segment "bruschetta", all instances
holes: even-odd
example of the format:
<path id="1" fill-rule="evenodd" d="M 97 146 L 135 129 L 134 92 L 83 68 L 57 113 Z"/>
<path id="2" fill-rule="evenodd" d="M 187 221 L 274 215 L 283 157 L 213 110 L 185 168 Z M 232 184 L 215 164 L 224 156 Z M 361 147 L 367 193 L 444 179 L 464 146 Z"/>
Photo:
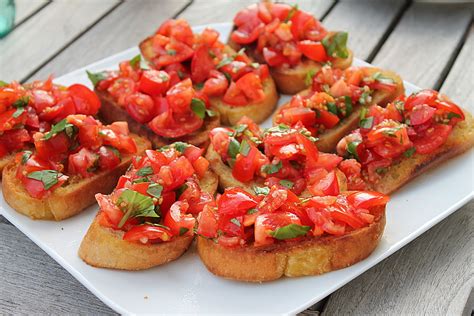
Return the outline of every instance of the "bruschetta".
<path id="1" fill-rule="evenodd" d="M 246 55 L 244 50 L 236 51 L 219 41 L 219 33 L 213 29 L 207 28 L 200 34 L 194 34 L 186 20 L 179 19 L 165 21 L 154 34 L 140 43 L 141 53 L 154 69 L 164 70 L 176 78 L 191 78 L 196 88 L 208 97 L 212 109 L 219 113 L 223 124 L 233 125 L 243 116 L 248 116 L 258 123 L 262 122 L 271 115 L 277 104 L 278 96 L 274 82 L 269 73 L 268 67 L 251 61 Z"/>
<path id="2" fill-rule="evenodd" d="M 18 212 L 35 219 L 54 220 L 59 221 L 75 215 L 95 202 L 94 197 L 96 193 L 110 193 L 113 189 L 118 178 L 123 174 L 130 164 L 133 155 L 142 153 L 151 146 L 148 141 L 135 135 L 130 135 L 125 122 L 118 122 L 105 126 L 91 116 L 79 115 L 70 115 L 53 125 L 47 133 L 37 132 L 33 135 L 34 143 L 34 151 L 24 151 L 17 154 L 16 158 L 7 165 L 3 171 L 2 191 L 5 201 Z"/>
<path id="3" fill-rule="evenodd" d="M 228 188 L 220 197 L 215 208 L 206 208 L 198 217 L 198 235 L 197 248 L 201 259 L 210 272 L 218 276 L 239 281 L 256 282 L 270 281 L 285 276 L 291 277 L 317 275 L 350 266 L 368 257 L 378 245 L 384 230 L 385 222 L 385 206 L 389 199 L 386 195 L 368 191 L 354 191 L 332 196 L 316 196 L 301 200 L 290 190 L 273 186 L 266 195 L 253 195 L 239 188 Z"/>
<path id="4" fill-rule="evenodd" d="M 324 152 L 335 152 L 336 146 L 339 140 L 357 127 L 361 111 L 372 104 L 385 105 L 404 93 L 403 81 L 397 74 L 374 67 L 352 67 L 342 70 L 324 66 L 312 79 L 312 87 L 292 97 L 291 101 L 278 109 L 273 118 L 274 124 L 284 124 L 292 126 L 300 122 L 312 132 L 312 136 L 319 138 L 317 143 L 318 149 Z"/>
<path id="5" fill-rule="evenodd" d="M 144 156 L 135 158 L 130 168 L 120 179 L 114 191 L 110 195 L 96 194 L 100 209 L 82 242 L 79 251 L 79 256 L 88 264 L 97 267 L 128 270 L 142 270 L 166 263 L 178 258 L 188 249 L 194 237 L 195 215 L 214 203 L 213 195 L 217 187 L 217 178 L 208 168 L 209 162 L 202 156 L 203 150 L 184 143 L 176 143 L 164 149 L 156 150 L 147 150 Z"/>
<path id="6" fill-rule="evenodd" d="M 452 102 L 445 96 L 433 90 L 422 90 L 407 97 L 402 96 L 384 108 L 374 105 L 362 113 L 359 128 L 342 139 L 337 146 L 337 152 L 342 156 L 353 159 L 346 160 L 342 164 L 343 168 L 362 170 L 361 174 L 369 189 L 374 190 L 388 194 L 396 190 L 418 175 L 444 161 L 462 153 L 473 147 L 474 143 L 474 121 L 471 115 Z M 349 189 L 351 184 L 349 180 Z"/>
<path id="7" fill-rule="evenodd" d="M 279 92 L 286 94 L 296 94 L 309 86 L 307 79 L 308 74 L 315 73 L 321 69 L 322 65 L 330 63 L 335 68 L 344 69 L 350 67 L 353 58 L 351 50 L 346 47 L 348 36 L 347 32 L 328 32 L 316 18 L 309 13 L 298 9 L 297 5 L 292 6 L 281 3 L 262 2 L 250 6 L 238 12 L 234 19 L 234 28 L 229 39 L 229 45 L 236 50 L 245 49 L 249 56 L 258 62 L 268 64 L 271 75 L 274 79 Z"/>
<path id="8" fill-rule="evenodd" d="M 180 141 L 203 147 L 207 146 L 208 140 L 208 132 L 213 128 L 219 125 L 219 114 L 210 110 L 208 99 L 201 93 L 193 88 L 191 80 L 187 79 L 175 81 L 172 76 L 163 71 L 142 68 L 140 62 L 142 56 L 138 55 L 132 59 L 120 63 L 119 71 L 105 71 L 97 73 L 87 73 L 95 88 L 96 93 L 102 102 L 102 106 L 99 113 L 102 120 L 106 123 L 111 123 L 117 121 L 126 121 L 131 131 L 150 140 L 155 149 L 175 142 Z"/>
<path id="9" fill-rule="evenodd" d="M 52 125 L 60 121 L 70 114 L 78 114 L 95 115 L 100 107 L 100 101 L 94 93 L 84 85 L 76 84 L 66 87 L 53 84 L 51 77 L 44 81 L 36 81 L 26 85 L 22 85 L 15 81 L 10 83 L 0 82 L 0 173 L 8 163 L 14 159 L 15 153 L 33 147 L 33 133 L 38 132 L 48 132 Z"/>
<path id="10" fill-rule="evenodd" d="M 315 140 L 305 128 L 298 125 L 292 128 L 285 125 L 280 125 L 267 129 L 261 129 L 248 118 L 243 118 L 238 126 L 231 128 L 217 128 L 211 131 L 210 135 L 211 143 L 207 151 L 206 157 L 209 161 L 212 169 L 218 176 L 221 189 L 229 187 L 240 187 L 249 192 L 258 192 L 262 186 L 270 187 L 274 185 L 287 188 L 296 194 L 304 196 L 313 195 L 336 195 L 346 190 L 347 176 L 360 181 L 360 174 L 355 174 L 356 171 L 346 170 L 346 174 L 337 167 L 343 158 L 334 154 L 319 152 L 315 144 Z"/>

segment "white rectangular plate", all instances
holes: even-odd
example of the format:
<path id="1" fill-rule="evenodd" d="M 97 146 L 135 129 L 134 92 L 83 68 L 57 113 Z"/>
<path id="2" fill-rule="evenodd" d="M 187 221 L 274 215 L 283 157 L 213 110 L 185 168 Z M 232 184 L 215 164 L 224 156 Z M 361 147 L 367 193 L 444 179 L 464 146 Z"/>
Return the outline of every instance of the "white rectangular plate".
<path id="1" fill-rule="evenodd" d="M 169 264 L 141 272 L 128 272 L 94 268 L 84 263 L 77 255 L 80 243 L 98 209 L 96 204 L 79 215 L 61 222 L 34 221 L 14 211 L 0 197 L 0 213 L 17 227 L 105 303 L 117 312 L 125 314 L 162 313 L 207 313 L 260 314 L 266 313 L 291 314 L 301 311 L 315 303 L 358 276 L 405 245 L 468 202 L 474 195 L 472 176 L 474 151 L 471 150 L 416 179 L 393 195 L 387 209 L 387 225 L 380 244 L 371 256 L 365 260 L 348 268 L 314 277 L 286 278 L 262 284 L 254 284 L 231 281 L 213 276 L 202 264 L 194 247 L 178 260 Z M 131 58 L 140 52 L 135 47 L 58 78 L 55 82 L 62 84 L 82 83 L 91 86 L 84 69 L 94 71 L 117 68 L 118 62 Z M 227 38 L 231 26 L 227 24 L 208 25 L 218 30 L 223 41 Z M 419 90 L 413 85 L 405 82 L 407 93 Z M 287 95 L 280 99 L 280 105 L 290 99 Z M 369 65 L 356 59 L 353 65 Z M 268 120 L 262 126 L 270 126 L 272 121 Z"/>

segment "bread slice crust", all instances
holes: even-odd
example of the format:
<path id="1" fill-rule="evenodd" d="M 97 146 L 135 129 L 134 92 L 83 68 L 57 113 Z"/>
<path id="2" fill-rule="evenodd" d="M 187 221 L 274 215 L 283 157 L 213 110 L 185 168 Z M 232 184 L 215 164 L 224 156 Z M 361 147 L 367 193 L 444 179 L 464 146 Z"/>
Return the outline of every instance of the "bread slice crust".
<path id="1" fill-rule="evenodd" d="M 443 162 L 448 160 L 465 152 L 474 147 L 474 119 L 470 113 L 464 110 L 465 120 L 456 124 L 448 138 L 445 144 L 441 146 L 432 153 L 428 154 L 419 154 L 415 152 L 412 156 L 408 158 L 404 157 L 397 163 L 389 167 L 379 182 L 369 184 L 370 189 L 386 194 L 389 194 L 395 191 L 411 180 L 430 169 L 435 167 Z"/>
<path id="2" fill-rule="evenodd" d="M 19 179 L 16 178 L 17 164 L 13 161 L 6 166 L 3 171 L 2 191 L 5 201 L 18 212 L 27 216 L 33 219 L 50 220 L 60 221 L 75 215 L 87 207 L 95 203 L 95 194 L 98 193 L 108 194 L 113 190 L 119 177 L 124 173 L 130 164 L 134 155 L 123 155 L 121 162 L 115 169 L 98 173 L 91 177 L 86 179 L 72 179 L 71 183 L 56 189 L 47 197 L 43 199 L 38 199 L 30 196 Z M 141 137 L 135 135 L 131 135 L 137 143 L 137 154 L 141 154 L 151 146 L 149 141 Z"/>
<path id="3" fill-rule="evenodd" d="M 353 111 L 349 116 L 345 118 L 335 127 L 325 131 L 318 136 L 319 140 L 317 142 L 318 149 L 323 152 L 335 152 L 337 144 L 339 140 L 354 130 L 358 128 L 359 121 L 361 112 L 363 107 L 361 105 L 354 107 Z M 374 92 L 371 103 L 368 106 L 375 104 L 383 106 L 391 102 L 404 93 L 404 86 L 403 81 L 399 75 L 393 72 L 374 67 L 367 67 L 363 70 L 366 72 L 366 76 L 371 76 L 378 72 L 380 72 L 384 77 L 392 79 L 396 85 L 396 89 L 392 92 L 380 90 Z M 288 104 L 285 104 L 276 111 L 273 116 L 273 122 L 276 126 L 276 119 L 282 108 Z M 311 93 L 311 89 L 307 89 L 299 93 L 302 97 Z"/>
<path id="4" fill-rule="evenodd" d="M 214 128 L 220 126 L 220 118 L 218 114 L 212 117 L 206 116 L 203 126 L 198 130 L 182 137 L 174 138 L 166 138 L 156 134 L 145 124 L 142 124 L 134 120 L 123 107 L 119 106 L 112 97 L 107 92 L 98 90 L 94 90 L 101 100 L 102 105 L 99 111 L 99 115 L 102 121 L 106 124 L 110 124 L 116 121 L 127 121 L 130 131 L 141 136 L 145 137 L 151 141 L 153 148 L 158 148 L 179 141 L 185 142 L 200 147 L 206 147 L 209 140 L 208 133 Z"/>
<path id="5" fill-rule="evenodd" d="M 381 214 L 377 220 L 368 226 L 340 236 L 308 237 L 302 240 L 287 242 L 280 242 L 267 246 L 258 247 L 250 246 L 231 248 L 224 247 L 209 239 L 199 236 L 197 240 L 197 249 L 201 259 L 209 271 L 218 276 L 239 281 L 254 282 L 260 282 L 276 280 L 284 276 L 291 277 L 317 275 L 344 268 L 352 265 L 366 258 L 372 253 L 379 243 L 385 227 L 385 207 L 380 207 Z"/>
<path id="6" fill-rule="evenodd" d="M 99 224 L 96 217 L 87 232 L 81 243 L 78 254 L 82 260 L 91 266 L 105 268 L 125 270 L 142 270 L 170 262 L 178 258 L 188 249 L 195 236 L 184 236 L 174 237 L 172 240 L 155 244 L 144 244 L 123 240 L 124 231 L 104 227 Z M 199 183 L 202 190 L 212 195 L 216 192 L 218 179 L 216 175 L 211 171 L 207 171 Z"/>

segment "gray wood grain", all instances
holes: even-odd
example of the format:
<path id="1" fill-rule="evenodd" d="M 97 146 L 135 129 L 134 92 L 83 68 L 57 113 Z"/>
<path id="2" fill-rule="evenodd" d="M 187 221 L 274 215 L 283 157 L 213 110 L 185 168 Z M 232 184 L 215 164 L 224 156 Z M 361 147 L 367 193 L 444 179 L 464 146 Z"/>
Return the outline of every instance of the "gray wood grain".
<path id="1" fill-rule="evenodd" d="M 349 46 L 353 51 L 355 56 L 361 59 L 367 60 L 378 47 L 380 42 L 383 41 L 384 37 L 405 7 L 406 1 L 402 0 L 381 1 L 375 0 L 369 0 L 355 1 L 347 0 L 338 2 L 324 20 L 324 24 L 327 29 L 345 31 L 349 32 Z"/>
<path id="2" fill-rule="evenodd" d="M 474 202 L 472 202 L 400 250 L 336 292 L 330 298 L 324 311 L 324 315 L 437 315 L 461 315 L 471 290 L 474 285 L 474 272 L 472 268 L 473 257 L 474 221 Z"/>
<path id="3" fill-rule="evenodd" d="M 16 0 L 15 3 L 16 8 L 15 25 L 17 25 L 21 23 L 37 11 L 49 3 L 49 1 L 45 0 Z"/>
<path id="4" fill-rule="evenodd" d="M 446 4 L 439 5 L 423 3 L 414 3 L 405 13 L 376 56 L 373 63 L 378 66 L 396 71 L 406 80 L 424 88 L 437 87 L 445 72 L 449 70 L 451 58 L 461 43 L 463 35 L 468 27 L 472 17 L 471 11 L 461 6 Z"/>
<path id="5" fill-rule="evenodd" d="M 110 315 L 114 313 L 85 288 L 65 270 L 17 229 L 13 226 L 0 223 L 0 273 L 1 277 L 0 296 L 0 311 L 2 315 L 10 314 L 35 315 L 46 314 L 50 315 L 69 314 L 105 314 Z"/>
<path id="6" fill-rule="evenodd" d="M 2 52 L 0 56 L 0 76 L 4 81 L 19 80 L 24 80 L 29 74 L 51 58 L 70 42 L 99 19 L 117 4 L 117 0 L 87 1 L 81 1 L 79 6 L 79 0 L 59 0 L 50 4 L 25 22 L 16 28 L 5 38 L 0 41 L 0 51 Z"/>
<path id="7" fill-rule="evenodd" d="M 472 23 L 466 40 L 455 62 L 442 86 L 440 91 L 446 94 L 460 105 L 467 109 L 472 113 L 474 112 L 474 91 L 473 87 L 474 81 L 474 25 Z"/>
<path id="8" fill-rule="evenodd" d="M 237 1 L 233 0 L 194 0 L 192 4 L 179 16 L 187 20 L 188 20 L 191 25 L 198 25 L 208 23 L 214 23 L 231 22 L 236 13 L 241 9 L 257 1 L 253 0 L 241 0 Z M 334 3 L 334 0 L 309 0 L 297 1 L 293 0 L 291 1 L 283 1 L 291 4 L 298 3 L 299 8 L 313 13 L 316 17 L 320 18 L 325 15 Z"/>
<path id="9" fill-rule="evenodd" d="M 11 225 L 11 224 L 7 219 L 0 215 L 0 224 L 6 224 Z"/>
<path id="10" fill-rule="evenodd" d="M 163 21 L 174 16 L 188 4 L 188 0 L 160 1 L 145 0 L 124 2 L 87 32 L 60 53 L 31 77 L 29 79 L 38 79 L 47 77 L 51 73 L 56 76 L 60 76 L 73 70 L 137 45 L 143 39 L 154 32 Z"/>

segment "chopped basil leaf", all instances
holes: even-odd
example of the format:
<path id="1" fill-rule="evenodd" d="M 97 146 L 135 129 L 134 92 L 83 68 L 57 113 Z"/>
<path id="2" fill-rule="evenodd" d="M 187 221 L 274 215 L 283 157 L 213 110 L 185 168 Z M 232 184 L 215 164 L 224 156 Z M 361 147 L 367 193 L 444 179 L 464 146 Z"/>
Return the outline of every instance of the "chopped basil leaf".
<path id="1" fill-rule="evenodd" d="M 197 98 L 192 98 L 191 105 L 191 107 L 193 111 L 196 115 L 202 119 L 204 119 L 206 112 L 206 106 L 204 102 L 201 99 Z"/>
<path id="2" fill-rule="evenodd" d="M 372 78 L 377 81 L 384 84 L 393 84 L 394 82 L 395 81 L 391 78 L 384 76 L 381 72 L 377 72 L 373 74 Z"/>
<path id="3" fill-rule="evenodd" d="M 176 142 L 172 144 L 176 150 L 180 152 L 180 153 L 184 153 L 184 152 L 190 145 L 188 143 L 182 142 Z"/>
<path id="4" fill-rule="evenodd" d="M 235 138 L 231 137 L 230 140 L 230 142 L 228 148 L 228 155 L 232 158 L 236 158 L 236 157 L 240 150 L 240 144 Z"/>
<path id="5" fill-rule="evenodd" d="M 358 154 L 357 151 L 357 146 L 361 143 L 359 142 L 351 142 L 347 144 L 347 152 L 358 160 L 359 160 Z"/>
<path id="6" fill-rule="evenodd" d="M 252 62 L 251 64 L 250 62 L 250 66 L 254 68 L 254 69 L 258 69 L 260 66 L 260 64 L 256 62 Z"/>
<path id="7" fill-rule="evenodd" d="M 290 128 L 288 125 L 283 124 L 279 124 L 279 125 L 264 129 L 264 134 L 273 133 L 280 133 L 285 132 L 291 129 Z"/>
<path id="8" fill-rule="evenodd" d="M 92 83 L 95 88 L 99 82 L 107 78 L 104 72 L 93 73 L 86 70 L 87 75 L 89 79 Z"/>
<path id="9" fill-rule="evenodd" d="M 367 105 L 369 101 L 368 100 L 370 96 L 370 91 L 364 91 L 361 95 L 359 99 L 360 100 L 358 100 L 361 105 Z"/>
<path id="10" fill-rule="evenodd" d="M 349 54 L 347 47 L 348 33 L 346 32 L 338 32 L 336 33 L 327 35 L 322 41 L 322 43 L 325 48 L 328 55 L 334 57 L 344 58 L 348 58 Z"/>
<path id="11" fill-rule="evenodd" d="M 236 134 L 240 134 L 244 132 L 248 127 L 248 125 L 246 124 L 240 124 L 233 127 L 233 128 Z"/>
<path id="12" fill-rule="evenodd" d="M 204 82 L 199 82 L 201 83 L 197 83 L 194 85 L 197 90 L 202 90 L 204 86 Z"/>
<path id="13" fill-rule="evenodd" d="M 118 226 L 120 229 L 130 217 L 160 217 L 156 214 L 154 204 L 152 198 L 135 191 L 126 188 L 120 196 L 117 202 L 117 206 L 124 212 L 124 214 Z"/>
<path id="14" fill-rule="evenodd" d="M 232 57 L 227 57 L 223 58 L 217 65 L 216 68 L 218 69 L 227 65 L 231 63 L 232 61 L 233 63 L 234 58 Z"/>
<path id="15" fill-rule="evenodd" d="M 8 85 L 10 84 L 2 80 L 0 80 L 0 87 L 3 87 Z"/>
<path id="16" fill-rule="evenodd" d="M 414 147 L 412 147 L 410 148 L 403 153 L 404 156 L 408 158 L 412 157 L 412 155 L 416 152 L 416 148 Z"/>
<path id="17" fill-rule="evenodd" d="M 17 118 L 22 115 L 25 111 L 25 108 L 23 107 L 18 107 L 14 113 L 12 115 L 13 118 Z"/>
<path id="18" fill-rule="evenodd" d="M 362 107 L 361 109 L 360 116 L 360 120 L 364 119 L 365 118 L 368 111 L 367 107 Z"/>
<path id="19" fill-rule="evenodd" d="M 270 191 L 270 188 L 268 187 L 261 187 L 255 186 L 252 188 L 255 193 L 255 194 L 260 195 L 268 195 Z"/>
<path id="20" fill-rule="evenodd" d="M 269 174 L 273 174 L 278 172 L 282 167 L 282 162 L 280 161 L 276 164 L 267 164 L 262 166 L 262 172 L 268 175 Z"/>
<path id="21" fill-rule="evenodd" d="M 253 209 L 249 209 L 246 214 L 250 215 L 253 214 L 257 213 L 259 211 L 255 208 L 251 208 Z"/>
<path id="22" fill-rule="evenodd" d="M 171 56 L 175 56 L 177 54 L 176 50 L 172 49 L 169 49 L 165 52 L 167 52 L 167 54 Z"/>
<path id="23" fill-rule="evenodd" d="M 130 60 L 130 66 L 131 64 L 132 68 L 136 68 L 135 69 L 140 65 L 141 59 L 141 55 L 139 54 L 137 55 Z"/>
<path id="24" fill-rule="evenodd" d="M 188 185 L 185 183 L 179 187 L 176 192 L 176 199 L 178 199 L 184 192 L 185 191 L 188 189 Z"/>
<path id="25" fill-rule="evenodd" d="M 132 181 L 132 183 L 137 183 L 150 182 L 150 179 L 147 177 L 142 177 L 138 178 Z"/>
<path id="26" fill-rule="evenodd" d="M 181 79 L 181 80 L 185 78 L 186 76 L 186 74 L 182 72 L 182 71 L 178 69 L 177 72 L 179 79 Z"/>
<path id="27" fill-rule="evenodd" d="M 179 236 L 181 236 L 185 234 L 189 231 L 189 229 L 185 227 L 180 227 L 179 232 Z"/>
<path id="28" fill-rule="evenodd" d="M 288 180 L 281 180 L 279 181 L 280 185 L 281 185 L 289 189 L 292 189 L 294 185 L 294 183 L 292 181 Z"/>
<path id="29" fill-rule="evenodd" d="M 311 228 L 310 226 L 306 226 L 295 224 L 290 224 L 285 226 L 277 228 L 277 229 L 268 233 L 274 238 L 280 240 L 289 239 L 298 237 L 306 235 L 307 233 Z"/>
<path id="30" fill-rule="evenodd" d="M 233 218 L 229 221 L 231 222 L 237 226 L 240 227 L 241 225 L 240 221 L 238 220 L 239 219 Z"/>
<path id="31" fill-rule="evenodd" d="M 294 4 L 296 5 L 293 5 L 286 18 L 284 21 L 285 23 L 291 20 L 298 10 L 298 4 Z"/>
<path id="32" fill-rule="evenodd" d="M 149 225 L 163 228 L 167 230 L 169 230 L 171 229 L 167 226 L 157 223 L 149 222 L 148 221 L 143 223 Z"/>
<path id="33" fill-rule="evenodd" d="M 108 146 L 106 145 L 105 147 L 113 152 L 115 156 L 116 155 L 119 159 L 121 159 L 121 155 L 118 149 L 112 146 Z"/>
<path id="34" fill-rule="evenodd" d="M 216 55 L 212 50 L 208 50 L 208 53 L 211 58 L 216 58 Z"/>
<path id="35" fill-rule="evenodd" d="M 243 156 L 247 156 L 251 148 L 250 147 L 250 146 L 246 140 L 243 140 L 240 146 L 239 151 Z"/>
<path id="36" fill-rule="evenodd" d="M 336 115 L 338 114 L 338 109 L 335 103 L 334 102 L 330 102 L 326 104 L 327 107 L 329 112 L 330 112 Z"/>
<path id="37" fill-rule="evenodd" d="M 385 167 L 381 167 L 376 169 L 376 173 L 380 175 L 381 174 L 382 174 L 386 173 L 388 169 Z"/>
<path id="38" fill-rule="evenodd" d="M 448 120 L 451 120 L 453 118 L 460 118 L 462 117 L 458 114 L 453 112 L 449 112 L 447 115 Z"/>
<path id="39" fill-rule="evenodd" d="M 345 115 L 346 117 L 350 115 L 352 113 L 353 109 L 352 101 L 351 97 L 347 96 L 345 96 L 345 100 L 344 98 L 345 104 L 346 113 Z"/>
<path id="40" fill-rule="evenodd" d="M 146 176 L 153 174 L 153 168 L 150 166 L 145 166 L 138 170 L 136 174 L 141 177 Z"/>
<path id="41" fill-rule="evenodd" d="M 368 117 L 361 120 L 360 119 L 359 126 L 362 128 L 368 129 L 372 128 L 373 122 L 373 117 Z"/>
<path id="42" fill-rule="evenodd" d="M 160 198 L 161 196 L 161 195 L 163 188 L 164 187 L 156 183 L 153 183 L 149 185 L 147 191 L 148 194 L 156 198 Z"/>
<path id="43" fill-rule="evenodd" d="M 48 140 L 59 133 L 64 131 L 67 135 L 67 136 L 71 138 L 74 136 L 76 128 L 73 124 L 68 123 L 66 119 L 63 119 L 56 124 L 52 126 L 51 130 L 44 135 L 44 140 Z"/>
<path id="44" fill-rule="evenodd" d="M 54 170 L 42 170 L 40 171 L 36 171 L 32 172 L 27 175 L 28 178 L 37 180 L 42 182 L 45 190 L 48 190 L 56 184 L 58 183 L 58 179 L 61 174 L 58 171 Z"/>
<path id="45" fill-rule="evenodd" d="M 29 102 L 29 96 L 25 96 L 21 97 L 12 104 L 13 107 L 18 108 L 18 109 L 23 108 L 27 106 Z"/>
<path id="46" fill-rule="evenodd" d="M 310 69 L 306 74 L 305 76 L 305 80 L 304 81 L 306 86 L 310 86 L 312 83 L 314 75 L 315 77 L 316 71 L 314 69 Z"/>
<path id="47" fill-rule="evenodd" d="M 232 79 L 231 75 L 226 72 L 223 72 L 224 75 L 229 83 L 233 82 L 232 81 Z"/>
<path id="48" fill-rule="evenodd" d="M 21 164 L 25 165 L 27 161 L 28 161 L 32 154 L 32 152 L 28 150 L 25 150 L 23 153 L 21 161 Z"/>

